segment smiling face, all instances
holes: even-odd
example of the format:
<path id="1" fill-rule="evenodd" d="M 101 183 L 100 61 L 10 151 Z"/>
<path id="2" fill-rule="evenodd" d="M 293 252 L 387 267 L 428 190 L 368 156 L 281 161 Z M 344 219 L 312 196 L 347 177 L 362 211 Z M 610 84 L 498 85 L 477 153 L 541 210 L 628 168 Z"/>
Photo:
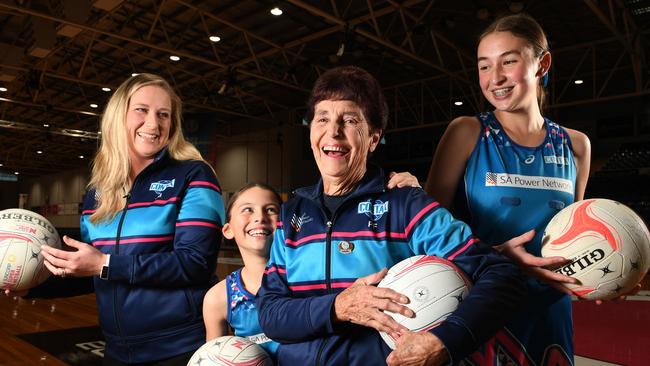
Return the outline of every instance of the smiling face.
<path id="1" fill-rule="evenodd" d="M 537 88 L 540 79 L 547 71 L 550 66 L 550 55 L 547 51 L 540 57 L 535 57 L 533 49 L 524 39 L 517 37 L 509 32 L 493 32 L 482 38 L 477 50 L 479 80 L 482 91 L 487 100 L 499 111 L 512 112 L 522 109 L 526 109 L 537 105 Z"/>
<path id="2" fill-rule="evenodd" d="M 360 180 L 366 169 L 366 161 L 370 152 L 374 151 L 381 137 L 381 131 L 370 131 L 370 127 L 361 108 L 354 101 L 344 100 L 323 100 L 316 104 L 313 120 L 310 125 L 310 139 L 312 151 L 323 180 L 325 193 L 332 195 L 339 194 L 342 185 L 346 184 L 350 177 L 356 177 Z M 356 183 L 354 178 L 352 183 Z"/>
<path id="3" fill-rule="evenodd" d="M 250 252 L 254 252 L 262 256 L 268 257 L 268 252 L 272 242 L 280 207 L 275 194 L 267 189 L 255 186 L 239 194 L 232 206 L 229 213 L 230 217 L 229 222 L 224 225 L 222 231 L 225 237 L 229 239 L 234 239 L 242 254 Z"/>
<path id="4" fill-rule="evenodd" d="M 129 155 L 132 165 L 136 170 L 146 166 L 152 162 L 156 154 L 160 151 L 168 144 L 171 125 L 172 107 L 170 95 L 163 88 L 151 85 L 142 87 L 133 93 L 130 99 L 126 117 L 126 126 L 128 134 L 129 150 Z"/>

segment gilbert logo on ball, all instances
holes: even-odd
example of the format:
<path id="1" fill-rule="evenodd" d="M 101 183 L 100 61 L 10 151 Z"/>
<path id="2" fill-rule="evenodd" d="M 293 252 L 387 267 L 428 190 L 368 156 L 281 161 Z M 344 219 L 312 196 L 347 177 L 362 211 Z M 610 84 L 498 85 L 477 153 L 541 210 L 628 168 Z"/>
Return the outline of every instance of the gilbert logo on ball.
<path id="1" fill-rule="evenodd" d="M 43 257 L 40 252 L 41 245 L 46 244 L 57 248 L 61 247 L 60 238 L 54 226 L 42 216 L 34 212 L 22 209 L 7 209 L 0 212 L 0 287 L 4 289 L 19 290 L 29 289 L 41 283 L 51 275 L 43 263 Z"/>
<path id="2" fill-rule="evenodd" d="M 255 343 L 245 338 L 234 336 L 222 336 L 209 341 L 202 346 L 196 351 L 188 362 L 187 366 L 274 366 L 270 357 L 264 350 L 264 349 Z"/>
<path id="3" fill-rule="evenodd" d="M 643 277 L 650 267 L 650 235 L 644 222 L 633 210 L 618 202 L 606 199 L 589 199 L 571 204 L 556 214 L 548 224 L 543 235 L 541 252 L 544 257 L 560 256 L 570 260 L 570 262 L 554 270 L 559 273 L 576 278 L 580 281 L 579 285 L 565 284 L 576 296 L 591 300 L 615 298 L 631 290 Z"/>
<path id="4" fill-rule="evenodd" d="M 415 312 L 415 318 L 407 318 L 400 314 L 385 312 L 413 332 L 426 331 L 436 327 L 444 321 L 458 306 L 466 296 L 471 286 L 470 282 L 461 270 L 449 261 L 435 256 L 419 255 L 405 259 L 391 267 L 386 275 L 378 285 L 378 287 L 387 287 L 408 297 L 410 301 L 406 306 Z M 382 339 L 394 350 L 396 341 L 388 334 L 380 332 Z"/>

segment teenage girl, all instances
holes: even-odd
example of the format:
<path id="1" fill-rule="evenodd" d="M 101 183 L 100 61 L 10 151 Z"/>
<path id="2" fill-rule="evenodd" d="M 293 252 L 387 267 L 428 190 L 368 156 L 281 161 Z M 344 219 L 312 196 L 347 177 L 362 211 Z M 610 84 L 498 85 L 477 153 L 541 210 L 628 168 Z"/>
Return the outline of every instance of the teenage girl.
<path id="1" fill-rule="evenodd" d="M 485 365 L 509 364 L 520 365 L 573 365 L 573 336 L 571 300 L 561 282 L 576 283 L 573 279 L 544 268 L 563 263 L 565 258 L 540 258 L 541 237 L 546 225 L 557 212 L 575 201 L 583 199 L 590 167 L 590 142 L 586 135 L 578 131 L 562 127 L 543 116 L 544 86 L 551 64 L 551 56 L 545 34 L 537 21 L 525 15 L 511 15 L 497 20 L 484 31 L 480 38 L 477 52 L 479 83 L 483 94 L 495 110 L 474 116 L 463 116 L 452 121 L 443 136 L 436 151 L 425 189 L 447 208 L 453 208 L 456 215 L 468 222 L 477 236 L 489 243 L 498 244 L 520 234 L 529 243 L 525 245 L 507 245 L 499 247 L 530 275 L 528 283 L 529 294 L 527 303 L 493 339 L 471 357 L 470 363 Z"/>

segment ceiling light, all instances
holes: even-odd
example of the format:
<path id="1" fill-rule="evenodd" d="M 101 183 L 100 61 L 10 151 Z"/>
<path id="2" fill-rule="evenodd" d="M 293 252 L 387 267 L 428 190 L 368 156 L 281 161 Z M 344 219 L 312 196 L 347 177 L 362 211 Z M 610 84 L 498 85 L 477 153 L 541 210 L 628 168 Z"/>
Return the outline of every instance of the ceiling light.
<path id="1" fill-rule="evenodd" d="M 78 156 L 80 159 L 84 159 L 84 155 L 80 155 Z"/>
<path id="2" fill-rule="evenodd" d="M 574 82 L 574 84 L 578 85 L 583 84 L 584 81 L 581 79 L 576 79 Z"/>
<path id="3" fill-rule="evenodd" d="M 283 14 L 283 12 L 280 8 L 276 6 L 270 10 L 270 13 L 275 16 L 279 16 Z"/>
<path id="4" fill-rule="evenodd" d="M 463 102 L 461 101 L 456 101 L 455 100 L 454 105 L 458 106 L 462 106 L 463 104 Z"/>
<path id="5" fill-rule="evenodd" d="M 3 163 L 0 163 L 0 167 L 4 165 Z"/>
<path id="6" fill-rule="evenodd" d="M 210 36 L 209 39 L 210 41 L 215 42 L 215 43 L 220 41 L 222 39 L 218 36 Z"/>
<path id="7" fill-rule="evenodd" d="M 170 57 L 169 55 L 169 59 L 175 62 L 179 61 L 180 59 L 180 57 L 175 55 L 171 55 Z"/>
<path id="8" fill-rule="evenodd" d="M 89 105 L 91 108 L 98 108 L 98 105 L 94 103 L 93 103 Z"/>
<path id="9" fill-rule="evenodd" d="M 43 127 L 47 128 L 51 126 L 47 123 L 43 123 Z"/>
<path id="10" fill-rule="evenodd" d="M 6 92 L 8 89 L 5 87 L 0 87 L 0 92 Z"/>
<path id="11" fill-rule="evenodd" d="M 36 152 L 37 154 L 41 154 L 44 152 L 41 150 L 37 150 Z"/>
<path id="12" fill-rule="evenodd" d="M 138 73 L 133 73 L 132 72 L 131 77 L 134 77 L 140 74 Z"/>
<path id="13" fill-rule="evenodd" d="M 13 173 L 16 175 L 18 175 L 21 174 L 17 171 Z"/>
<path id="14" fill-rule="evenodd" d="M 217 94 L 222 95 L 224 95 L 226 91 L 228 86 L 226 82 L 222 83 L 222 84 L 217 92 Z"/>
<path id="15" fill-rule="evenodd" d="M 111 89 L 107 87 L 103 87 L 102 90 L 102 91 L 106 92 L 110 92 L 111 90 Z"/>

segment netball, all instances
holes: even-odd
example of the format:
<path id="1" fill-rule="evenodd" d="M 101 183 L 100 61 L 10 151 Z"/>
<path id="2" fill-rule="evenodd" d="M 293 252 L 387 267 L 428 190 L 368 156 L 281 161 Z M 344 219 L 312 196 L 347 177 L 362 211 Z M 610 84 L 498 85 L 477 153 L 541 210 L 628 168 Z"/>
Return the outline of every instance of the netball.
<path id="1" fill-rule="evenodd" d="M 0 270 L 2 274 L 0 285 L 3 289 L 18 290 L 25 290 L 40 284 L 48 278 L 50 273 L 43 263 L 43 257 L 40 253 L 41 245 L 45 244 L 53 247 L 60 248 L 61 244 L 59 236 L 55 228 L 46 218 L 32 211 L 21 209 L 7 209 L 0 212 Z"/>
<path id="2" fill-rule="evenodd" d="M 582 282 L 578 285 L 564 284 L 577 296 L 591 300 L 612 299 L 628 292 L 643 278 L 650 266 L 650 235 L 644 222 L 633 210 L 618 202 L 606 199 L 588 199 L 573 204 L 560 211 L 547 225 L 542 241 L 542 257 L 561 256 L 571 261 L 554 271 L 576 278 Z"/>
<path id="3" fill-rule="evenodd" d="M 222 336 L 207 342 L 196 351 L 186 366 L 273 366 L 272 360 L 262 347 L 247 339 L 235 336 Z"/>
<path id="4" fill-rule="evenodd" d="M 427 331 L 441 324 L 457 307 L 466 296 L 471 286 L 470 282 L 458 268 L 450 262 L 439 257 L 423 255 L 419 255 L 405 259 L 391 267 L 383 280 L 377 286 L 390 288 L 408 297 L 410 301 L 406 306 L 415 312 L 415 318 L 407 318 L 402 315 L 388 312 L 397 322 L 414 332 Z M 388 333 L 380 332 L 382 338 L 391 348 L 395 350 L 395 341 Z"/>

